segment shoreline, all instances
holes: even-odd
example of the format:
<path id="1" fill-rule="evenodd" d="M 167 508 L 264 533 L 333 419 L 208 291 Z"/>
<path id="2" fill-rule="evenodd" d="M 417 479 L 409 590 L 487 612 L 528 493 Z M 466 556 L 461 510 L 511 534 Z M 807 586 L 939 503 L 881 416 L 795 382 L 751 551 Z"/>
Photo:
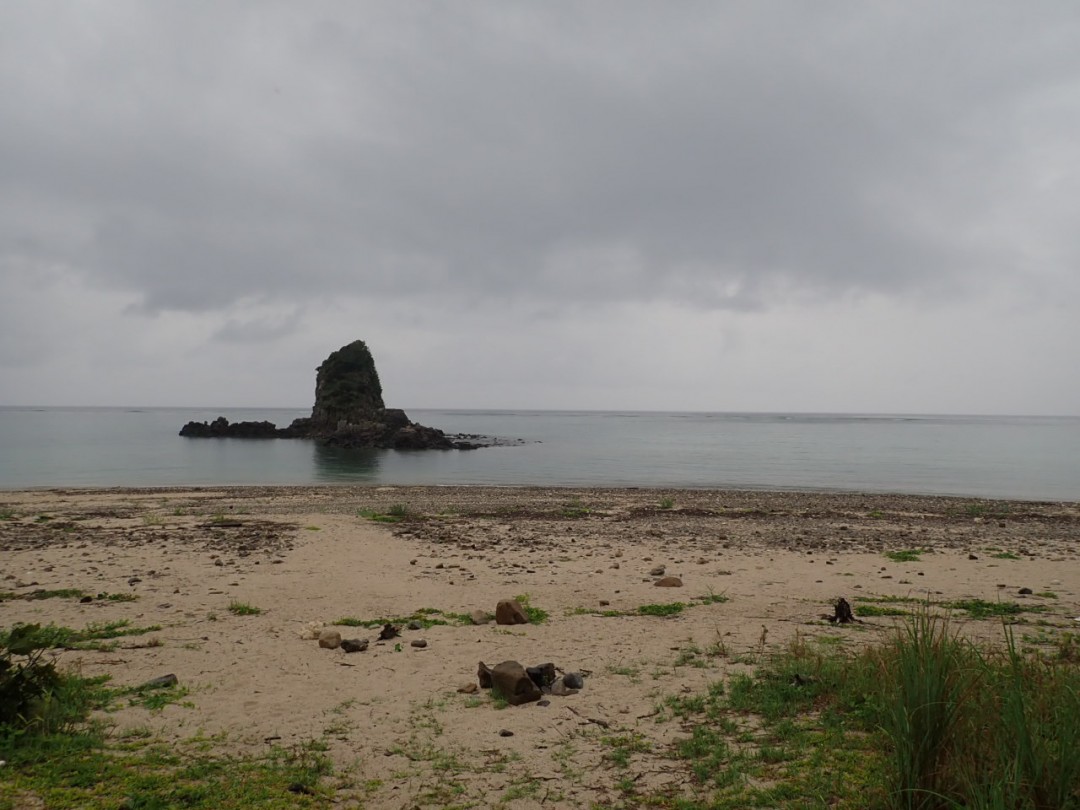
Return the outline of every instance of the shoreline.
<path id="1" fill-rule="evenodd" d="M 524 778 L 559 787 L 562 798 L 544 806 L 579 808 L 617 803 L 622 772 L 609 766 L 607 737 L 632 737 L 657 753 L 640 786 L 656 791 L 689 791 L 692 780 L 661 753 L 688 733 L 679 723 L 657 723 L 652 713 L 668 696 L 704 692 L 711 684 L 750 670 L 765 652 L 798 642 L 855 648 L 887 638 L 917 602 L 940 606 L 964 635 L 999 643 L 1002 620 L 948 605 L 1016 605 L 1022 631 L 1049 644 L 1080 627 L 1080 504 L 881 494 L 575 487 L 401 487 L 334 484 L 290 487 L 78 488 L 0 491 L 0 627 L 28 621 L 77 628 L 116 622 L 157 630 L 118 639 L 114 648 L 62 652 L 60 663 L 129 687 L 172 672 L 188 694 L 157 712 L 131 705 L 103 716 L 121 734 L 146 731 L 171 745 L 215 735 L 222 753 L 251 756 L 317 739 L 337 766 L 358 768 L 366 808 L 408 808 L 451 783 L 478 806 L 495 806 Z M 501 709 L 483 692 L 470 696 L 457 690 L 476 679 L 477 664 L 510 659 L 588 673 L 580 694 Z M 512 626 L 472 625 L 455 618 L 519 595 L 549 615 L 544 623 Z M 427 616 L 446 620 L 380 643 L 372 629 L 333 623 Z M 314 624 L 372 640 L 368 651 L 348 655 L 304 637 Z M 839 628 L 821 619 L 839 596 L 848 599 L 863 622 Z M 682 587 L 656 587 L 658 566 L 684 583 Z M 86 604 L 74 596 L 34 597 L 67 589 L 93 596 Z M 449 775 L 440 766 L 448 758 L 469 766 Z M 558 753 L 574 749 L 572 769 Z"/>

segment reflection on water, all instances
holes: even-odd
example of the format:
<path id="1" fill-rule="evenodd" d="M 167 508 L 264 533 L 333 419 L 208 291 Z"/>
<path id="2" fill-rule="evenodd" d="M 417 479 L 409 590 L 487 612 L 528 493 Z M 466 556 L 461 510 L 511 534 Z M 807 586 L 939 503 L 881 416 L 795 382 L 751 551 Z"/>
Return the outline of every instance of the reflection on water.
<path id="1" fill-rule="evenodd" d="M 377 480 L 382 460 L 387 451 L 370 449 L 346 449 L 322 446 L 315 442 L 311 442 L 314 476 L 317 481 L 328 482 L 364 482 Z"/>

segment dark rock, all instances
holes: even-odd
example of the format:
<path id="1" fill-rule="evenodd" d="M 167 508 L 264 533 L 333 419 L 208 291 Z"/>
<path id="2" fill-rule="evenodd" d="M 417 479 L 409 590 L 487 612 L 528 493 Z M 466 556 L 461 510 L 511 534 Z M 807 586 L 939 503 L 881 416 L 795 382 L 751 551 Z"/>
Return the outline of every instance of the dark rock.
<path id="1" fill-rule="evenodd" d="M 521 605 L 517 600 L 510 599 L 508 600 L 502 600 L 497 603 L 495 614 L 496 623 L 500 625 L 528 624 L 529 620 Z"/>
<path id="2" fill-rule="evenodd" d="M 548 686 L 556 679 L 556 673 L 554 663 L 546 663 L 532 667 L 526 667 L 526 672 L 536 685 L 541 688 Z"/>
<path id="3" fill-rule="evenodd" d="M 978 560 L 979 558 L 978 556 L 973 553 L 969 553 L 968 558 L 968 560 Z"/>
<path id="4" fill-rule="evenodd" d="M 455 442 L 440 430 L 411 422 L 403 410 L 385 408 L 380 382 L 371 353 L 364 342 L 357 340 L 330 354 L 317 369 L 314 404 L 311 416 L 296 419 L 288 427 L 280 428 L 268 421 L 230 423 L 224 416 L 209 422 L 188 422 L 180 431 L 181 436 L 196 438 L 300 438 L 313 439 L 326 446 L 348 448 L 439 449 L 470 449 L 485 445 L 474 442 Z"/>
<path id="5" fill-rule="evenodd" d="M 552 684 L 550 688 L 550 694 L 557 696 L 563 696 L 575 694 L 578 690 L 569 686 L 566 682 L 565 677 L 558 677 Z"/>
<path id="6" fill-rule="evenodd" d="M 379 640 L 388 640 L 396 637 L 400 635 L 400 629 L 392 624 L 388 623 L 382 627 L 379 636 Z"/>
<path id="7" fill-rule="evenodd" d="M 155 678 L 148 681 L 139 686 L 138 689 L 152 689 L 167 688 L 178 684 L 178 677 L 171 673 L 166 675 Z"/>
<path id="8" fill-rule="evenodd" d="M 427 641 L 423 639 L 415 639 L 410 642 L 410 646 L 417 648 L 422 649 L 427 647 Z"/>
<path id="9" fill-rule="evenodd" d="M 420 621 L 414 620 L 408 623 L 407 628 L 410 630 L 419 630 L 423 629 L 423 625 Z"/>
<path id="10" fill-rule="evenodd" d="M 340 643 L 341 649 L 346 653 L 362 652 L 367 650 L 370 642 L 366 639 L 343 639 Z"/>
<path id="11" fill-rule="evenodd" d="M 1033 589 L 1026 587 L 1021 587 L 1018 592 L 1019 595 L 1029 595 L 1033 594 Z"/>
<path id="12" fill-rule="evenodd" d="M 79 601 L 84 604 L 89 603 L 93 601 L 93 597 L 88 595 L 81 597 Z"/>
<path id="13" fill-rule="evenodd" d="M 540 699 L 542 694 L 540 690 L 528 675 L 524 667 L 516 661 L 503 661 L 491 669 L 492 689 L 497 692 L 511 705 L 519 705 Z"/>
<path id="14" fill-rule="evenodd" d="M 543 707 L 547 707 L 551 705 L 551 701 L 547 699 L 543 699 L 537 702 L 537 706 Z"/>
<path id="15" fill-rule="evenodd" d="M 478 683 L 481 688 L 492 688 L 492 670 L 481 661 L 478 666 Z"/>
<path id="16" fill-rule="evenodd" d="M 504 737 L 511 737 L 515 733 L 507 729 L 501 729 L 499 732 L 499 736 Z"/>
<path id="17" fill-rule="evenodd" d="M 665 574 L 666 568 L 663 564 L 652 568 L 649 572 L 650 576 L 662 576 Z"/>
<path id="18" fill-rule="evenodd" d="M 573 672 L 567 673 L 563 676 L 563 682 L 568 688 L 575 689 L 582 689 L 584 685 L 584 679 L 580 673 Z"/>

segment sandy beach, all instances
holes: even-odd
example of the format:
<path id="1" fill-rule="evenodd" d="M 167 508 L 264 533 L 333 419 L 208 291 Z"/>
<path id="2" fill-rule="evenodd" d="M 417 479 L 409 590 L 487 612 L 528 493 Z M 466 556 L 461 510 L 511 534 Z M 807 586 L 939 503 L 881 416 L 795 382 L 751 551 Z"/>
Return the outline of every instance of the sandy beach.
<path id="1" fill-rule="evenodd" d="M 221 750 L 241 754 L 323 740 L 337 768 L 332 780 L 342 804 L 386 809 L 425 806 L 585 807 L 614 804 L 622 772 L 605 757 L 612 734 L 644 739 L 631 771 L 638 787 L 678 794 L 695 790 L 684 768 L 663 751 L 687 732 L 681 721 L 657 722 L 657 706 L 665 696 L 693 693 L 753 665 L 756 656 L 799 639 L 830 637 L 840 644 L 863 645 L 892 632 L 897 619 L 865 614 L 861 623 L 839 627 L 822 619 L 842 596 L 859 612 L 886 597 L 913 597 L 943 604 L 962 600 L 1013 601 L 1030 610 L 1018 617 L 1046 640 L 1080 628 L 1080 504 L 901 496 L 762 492 L 449 487 L 244 487 L 240 488 L 0 491 L 0 626 L 29 621 L 74 627 L 117 621 L 158 630 L 118 638 L 115 650 L 62 652 L 61 663 L 128 686 L 172 672 L 188 695 L 158 712 L 132 706 L 107 716 L 116 729 L 146 729 L 168 741 L 210 736 Z M 477 664 L 510 660 L 585 674 L 582 691 L 516 707 L 500 707 L 487 694 L 458 691 L 476 681 Z M 549 615 L 541 624 L 465 624 L 460 617 L 521 596 Z M 418 617 L 444 621 L 379 642 L 377 629 L 336 624 L 340 621 Z M 321 648 L 310 635 L 324 626 L 371 642 L 364 653 Z M 952 611 L 953 620 L 974 637 L 1000 639 L 1001 622 Z M 31 598 L 35 592 L 76 589 L 94 598 Z M 640 608 L 679 602 L 670 615 L 642 615 Z M 660 567 L 682 587 L 656 587 Z"/>

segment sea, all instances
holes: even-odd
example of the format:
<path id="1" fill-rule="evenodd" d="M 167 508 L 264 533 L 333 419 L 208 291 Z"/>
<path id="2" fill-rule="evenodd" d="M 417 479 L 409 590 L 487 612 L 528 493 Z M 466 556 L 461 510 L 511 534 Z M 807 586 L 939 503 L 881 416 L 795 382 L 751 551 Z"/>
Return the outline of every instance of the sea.
<path id="1" fill-rule="evenodd" d="M 141 487 L 335 484 L 705 488 L 900 493 L 1049 501 L 1080 501 L 1080 417 L 758 413 L 717 413 L 513 410 L 406 410 L 412 420 L 455 434 L 478 434 L 512 440 L 510 444 L 467 451 L 339 450 L 296 439 L 199 439 L 179 437 L 178 431 L 188 420 L 207 421 L 222 415 L 232 421 L 265 419 L 283 427 L 310 409 L 0 407 L 0 489 L 75 487 Z"/>

